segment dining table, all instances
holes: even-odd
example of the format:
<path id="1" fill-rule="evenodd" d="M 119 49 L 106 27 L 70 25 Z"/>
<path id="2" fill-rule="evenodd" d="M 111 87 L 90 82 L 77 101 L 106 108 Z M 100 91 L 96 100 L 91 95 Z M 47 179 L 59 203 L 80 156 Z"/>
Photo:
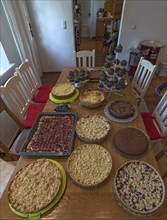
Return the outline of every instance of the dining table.
<path id="1" fill-rule="evenodd" d="M 128 161 L 133 160 L 122 155 L 114 148 L 112 138 L 119 129 L 127 127 L 132 127 L 140 129 L 147 135 L 137 102 L 132 90 L 130 81 L 127 74 L 125 78 L 128 84 L 124 90 L 122 95 L 112 92 L 110 94 L 106 93 L 107 98 L 101 106 L 93 108 L 84 107 L 80 103 L 79 98 L 69 104 L 72 112 L 77 112 L 79 119 L 84 116 L 90 114 L 98 114 L 106 117 L 104 111 L 106 104 L 116 100 L 124 100 L 133 104 L 137 112 L 137 116 L 134 120 L 124 123 L 113 121 L 108 119 L 111 125 L 111 129 L 107 137 L 99 144 L 109 152 L 112 158 L 112 169 L 109 178 L 103 183 L 95 187 L 85 188 L 78 185 L 70 178 L 67 169 L 67 165 L 68 157 L 50 157 L 60 163 L 64 168 L 66 172 L 67 180 L 66 188 L 63 195 L 58 203 L 50 210 L 41 216 L 41 219 L 52 220 L 113 220 L 122 219 L 127 220 L 134 219 L 138 219 L 138 217 L 130 213 L 120 205 L 115 195 L 113 187 L 115 174 L 122 165 Z M 8 186 L 7 186 L 0 200 L 0 219 L 8 220 L 24 219 L 16 214 L 10 209 L 8 202 Z M 83 87 L 78 88 L 80 94 L 87 89 L 97 89 L 98 79 L 99 74 L 103 67 L 82 67 L 83 69 L 91 71 L 90 80 L 85 83 Z M 148 151 L 137 160 L 146 162 L 155 168 L 159 172 L 158 166 L 150 144 L 149 145 Z M 13 174 L 8 184 L 19 170 L 31 162 L 36 160 L 42 157 L 20 156 Z M 167 219 L 167 200 L 165 197 L 165 201 L 158 211 L 146 219 Z M 69 71 L 80 70 L 81 68 L 75 67 L 65 67 L 61 73 L 59 78 L 56 83 L 56 84 L 68 82 L 67 75 Z M 48 99 L 48 100 L 42 112 L 54 112 L 55 108 L 58 104 Z M 73 149 L 74 150 L 85 143 L 75 135 Z"/>

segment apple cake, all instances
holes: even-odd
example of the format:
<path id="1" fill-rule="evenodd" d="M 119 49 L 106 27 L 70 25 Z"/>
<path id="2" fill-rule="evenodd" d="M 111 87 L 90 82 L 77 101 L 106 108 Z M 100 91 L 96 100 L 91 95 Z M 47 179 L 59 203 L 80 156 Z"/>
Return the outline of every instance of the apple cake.
<path id="1" fill-rule="evenodd" d="M 111 171 L 112 165 L 112 159 L 110 154 L 106 149 L 99 145 L 95 144 L 86 144 L 79 147 L 75 150 L 73 152 L 70 156 L 68 160 L 67 168 L 70 176 L 73 180 L 76 183 L 81 186 L 86 187 L 91 187 L 96 186 L 104 181 L 109 175 Z"/>
<path id="2" fill-rule="evenodd" d="M 68 83 L 61 83 L 56 85 L 52 88 L 51 92 L 52 96 L 57 99 L 62 100 L 64 100 L 70 98 L 75 95 L 76 89 L 75 91 L 75 87 L 72 84 Z"/>
<path id="3" fill-rule="evenodd" d="M 23 213 L 35 213 L 41 210 L 51 203 L 56 196 L 59 192 L 61 186 L 62 180 L 62 176 L 60 171 L 58 167 L 54 163 L 49 160 L 45 159 L 41 159 L 30 163 L 17 172 L 10 184 L 8 190 L 8 195 L 9 205 L 17 211 Z"/>
<path id="4" fill-rule="evenodd" d="M 83 105 L 87 107 L 96 107 L 100 106 L 103 102 L 105 98 L 103 93 L 100 91 L 95 89 L 91 89 L 89 90 L 85 90 L 80 96 L 80 103 Z"/>
<path id="5" fill-rule="evenodd" d="M 117 150 L 122 154 L 127 157 L 139 157 L 143 155 L 143 154 L 147 152 L 149 145 L 149 141 L 147 137 L 144 133 L 144 132 L 136 128 L 130 127 L 125 127 L 127 128 L 123 128 L 117 131 L 113 138 L 114 145 Z"/>
<path id="6" fill-rule="evenodd" d="M 76 132 L 79 138 L 84 141 L 88 143 L 98 143 L 104 140 L 108 134 L 110 130 L 111 127 L 109 122 L 106 118 L 102 116 L 97 114 L 93 115 L 92 114 L 81 118 L 77 121 L 76 130 Z"/>
<path id="7" fill-rule="evenodd" d="M 114 189 L 116 193 L 117 198 L 123 207 L 128 211 L 132 213 L 143 217 L 148 215 L 153 214 L 159 209 L 162 204 L 164 200 L 165 194 L 165 187 L 161 177 L 158 173 L 152 166 L 145 162 L 141 161 L 129 161 L 121 166 L 116 173 L 114 180 Z"/>
<path id="8" fill-rule="evenodd" d="M 113 102 L 110 105 L 108 110 L 110 115 L 115 118 L 122 119 L 127 119 L 133 116 L 135 112 L 135 108 L 134 107 L 130 102 L 122 100 L 117 100 Z"/>

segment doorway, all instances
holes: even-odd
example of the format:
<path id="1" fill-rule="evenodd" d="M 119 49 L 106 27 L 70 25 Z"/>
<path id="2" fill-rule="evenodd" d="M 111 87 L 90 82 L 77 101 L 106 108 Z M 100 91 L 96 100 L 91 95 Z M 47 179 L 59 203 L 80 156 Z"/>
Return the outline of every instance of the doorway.
<path id="1" fill-rule="evenodd" d="M 74 20 L 78 20 L 80 23 L 80 37 L 83 38 L 90 38 L 92 34 L 91 32 L 92 28 L 92 8 L 91 10 L 92 1 L 88 0 L 77 0 L 75 1 L 74 2 Z"/>

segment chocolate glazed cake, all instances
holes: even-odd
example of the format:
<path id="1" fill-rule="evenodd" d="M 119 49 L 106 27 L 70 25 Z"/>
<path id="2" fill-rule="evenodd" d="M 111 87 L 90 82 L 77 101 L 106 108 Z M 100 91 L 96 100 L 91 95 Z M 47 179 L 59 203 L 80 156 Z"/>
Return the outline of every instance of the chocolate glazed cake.
<path id="1" fill-rule="evenodd" d="M 113 139 L 114 144 L 116 148 L 119 152 L 125 156 L 130 157 L 138 157 L 142 155 L 148 150 L 149 142 L 147 136 L 140 130 L 132 127 L 128 127 L 126 128 L 120 129 L 115 135 Z"/>
<path id="2" fill-rule="evenodd" d="M 112 101 L 111 105 L 110 105 L 108 110 L 111 116 L 112 116 L 119 119 L 127 119 L 133 116 L 135 111 L 135 110 L 134 106 L 130 103 L 126 101 L 122 100 L 117 100 L 113 102 Z"/>

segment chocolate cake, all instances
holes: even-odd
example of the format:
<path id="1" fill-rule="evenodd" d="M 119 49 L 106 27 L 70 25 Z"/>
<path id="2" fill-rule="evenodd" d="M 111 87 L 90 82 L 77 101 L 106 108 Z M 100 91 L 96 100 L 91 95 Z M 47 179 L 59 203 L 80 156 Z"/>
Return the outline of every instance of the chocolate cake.
<path id="1" fill-rule="evenodd" d="M 147 137 L 144 133 L 144 132 L 138 129 L 131 127 L 127 127 L 119 130 L 115 135 L 113 139 L 116 149 L 118 150 L 126 156 L 128 157 L 129 156 L 138 157 L 142 155 L 148 150 L 149 142 Z"/>
<path id="2" fill-rule="evenodd" d="M 117 100 L 113 102 L 112 101 L 111 105 L 110 105 L 108 110 L 111 116 L 112 116 L 119 119 L 128 119 L 128 118 L 133 116 L 135 111 L 135 110 L 134 106 L 130 103 L 126 101 L 122 100 Z"/>

